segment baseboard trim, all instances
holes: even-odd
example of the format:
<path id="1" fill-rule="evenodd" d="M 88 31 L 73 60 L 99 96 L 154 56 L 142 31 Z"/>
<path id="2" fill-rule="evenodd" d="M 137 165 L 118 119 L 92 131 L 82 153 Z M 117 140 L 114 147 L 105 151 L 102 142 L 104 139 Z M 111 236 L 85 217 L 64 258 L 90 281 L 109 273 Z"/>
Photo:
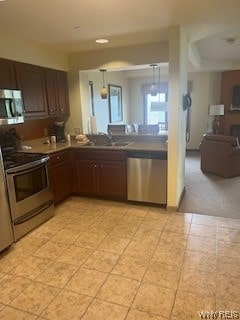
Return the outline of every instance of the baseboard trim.
<path id="1" fill-rule="evenodd" d="M 178 210 L 179 209 L 184 196 L 186 191 L 186 186 L 184 186 L 184 187 L 181 194 L 178 205 L 177 212 Z"/>
<path id="2" fill-rule="evenodd" d="M 177 207 L 173 206 L 168 206 L 166 207 L 167 211 L 175 212 L 178 211 Z"/>
<path id="3" fill-rule="evenodd" d="M 184 186 L 183 190 L 182 190 L 180 198 L 178 204 L 178 206 L 168 206 L 166 207 L 167 211 L 172 211 L 177 212 L 183 199 L 184 195 L 186 191 L 186 187 Z"/>

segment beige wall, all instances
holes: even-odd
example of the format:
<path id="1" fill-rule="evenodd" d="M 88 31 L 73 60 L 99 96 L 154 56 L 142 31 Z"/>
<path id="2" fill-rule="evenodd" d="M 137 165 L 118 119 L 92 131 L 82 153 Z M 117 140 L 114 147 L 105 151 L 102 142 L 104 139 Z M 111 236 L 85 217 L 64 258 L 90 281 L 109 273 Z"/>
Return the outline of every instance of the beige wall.
<path id="1" fill-rule="evenodd" d="M 143 104 L 141 92 L 141 86 L 144 80 L 143 78 L 134 78 L 129 80 L 130 92 L 130 115 L 129 113 L 131 123 L 143 123 Z"/>
<path id="2" fill-rule="evenodd" d="M 83 129 L 82 124 L 82 116 L 81 101 L 80 80 L 79 73 L 77 70 L 76 72 L 72 72 L 68 74 L 69 95 L 70 113 L 71 115 L 65 126 L 65 129 L 67 133 L 71 134 L 74 132 L 74 128 L 79 128 L 79 129 L 81 133 Z"/>
<path id="3" fill-rule="evenodd" d="M 168 42 L 163 42 L 151 44 L 139 45 L 124 47 L 112 48 L 82 52 L 74 53 L 69 54 L 69 71 L 99 69 L 103 67 L 107 69 L 110 68 L 119 68 L 137 65 L 149 64 L 159 62 L 168 62 Z"/>
<path id="4" fill-rule="evenodd" d="M 130 123 L 143 123 L 143 101 L 141 93 L 141 86 L 144 84 L 151 84 L 153 80 L 152 76 L 148 77 L 138 77 L 130 78 L 129 81 L 129 94 L 130 104 L 129 113 L 130 111 L 129 117 Z M 161 79 L 160 81 L 161 83 L 166 82 L 168 82 L 168 75 L 161 75 Z"/>
<path id="5" fill-rule="evenodd" d="M 221 72 L 196 72 L 188 74 L 188 80 L 191 84 L 190 86 L 191 90 L 192 106 L 190 110 L 191 114 L 191 129 L 190 140 L 185 147 L 188 149 L 198 149 L 201 138 L 204 133 L 212 130 L 211 127 L 212 117 L 208 116 L 208 109 L 210 104 L 218 104 L 220 100 L 221 76 Z M 141 93 L 141 85 L 147 83 L 151 83 L 153 77 L 135 77 L 129 79 L 130 103 L 130 122 L 143 123 L 143 103 Z M 168 82 L 168 75 L 161 75 L 161 82 Z M 126 76 L 128 76 L 128 72 L 126 72 Z"/>
<path id="6" fill-rule="evenodd" d="M 187 40 L 182 30 L 177 26 L 170 28 L 169 33 L 169 98 L 168 102 L 169 118 L 168 145 L 168 177 L 167 200 L 167 207 L 175 210 L 178 208 L 185 185 L 185 164 L 186 132 L 186 111 L 183 111 L 182 102 L 183 94 L 185 94 L 187 90 L 187 53 L 188 45 Z"/>
<path id="7" fill-rule="evenodd" d="M 209 102 L 208 107 L 212 104 L 218 104 L 220 103 L 221 89 L 221 85 L 222 73 L 220 72 L 211 72 L 209 75 Z M 212 122 L 214 118 L 215 117 L 209 116 L 208 116 L 207 131 L 213 132 L 212 131 Z M 208 110 L 207 109 L 207 113 L 208 115 Z"/>
<path id="8" fill-rule="evenodd" d="M 101 99 L 100 92 L 102 85 L 102 74 L 99 73 L 93 75 L 96 77 L 91 77 L 94 76 L 90 74 L 90 78 L 94 84 L 94 98 L 95 112 L 98 120 L 100 119 L 99 127 L 99 131 L 103 132 L 107 132 L 107 126 L 110 122 L 109 121 L 110 117 L 109 112 L 108 100 Z M 105 75 L 105 80 L 106 86 L 109 84 L 121 86 L 122 88 L 122 100 L 123 116 L 123 120 L 116 124 L 127 123 L 129 118 L 128 114 L 129 104 L 129 90 L 128 81 L 125 77 L 123 72 L 107 72 Z"/>
<path id="9" fill-rule="evenodd" d="M 94 103 L 95 114 L 97 122 L 97 132 L 107 132 L 107 126 L 109 123 L 109 112 L 108 99 L 101 99 L 100 93 L 102 86 L 102 73 L 98 72 L 94 72 L 80 71 L 78 80 L 76 76 L 76 82 L 79 81 L 79 87 L 75 84 L 75 90 L 71 84 L 72 91 L 71 96 L 72 100 L 79 101 L 79 105 L 74 109 L 71 108 L 71 115 L 66 125 L 66 129 L 70 134 L 74 134 L 74 128 L 78 127 L 82 133 L 88 133 L 88 124 L 90 117 L 92 114 L 90 97 L 89 88 L 89 81 L 93 81 L 93 91 L 94 95 L 93 99 Z M 111 84 L 121 86 L 122 88 L 122 98 L 123 120 L 117 124 L 124 123 L 129 123 L 129 90 L 128 79 L 125 77 L 124 72 L 108 72 L 105 75 L 105 85 Z M 79 98 L 75 97 L 79 94 Z"/>
<path id="10" fill-rule="evenodd" d="M 202 135 L 208 131 L 211 131 L 211 123 L 212 119 L 208 115 L 208 109 L 210 104 L 218 104 L 220 98 L 221 76 L 221 72 L 199 72 L 189 74 L 189 79 L 192 83 L 192 89 L 191 94 L 192 102 L 192 106 L 190 110 L 191 114 L 190 135 L 190 140 L 187 144 L 187 149 L 198 149 L 201 139 Z"/>
<path id="11" fill-rule="evenodd" d="M 142 76 L 141 70 L 139 70 L 139 76 L 131 77 L 133 71 L 119 71 L 107 72 L 105 75 L 105 83 L 118 85 L 122 87 L 123 120 L 117 124 L 123 123 L 127 124 L 136 123 L 143 123 L 143 101 L 141 91 L 141 87 L 143 84 L 152 83 L 152 76 Z M 100 92 L 102 85 L 102 75 L 98 70 L 97 72 L 93 71 L 88 72 L 86 71 L 80 71 L 80 90 L 82 110 L 82 119 L 83 127 L 82 129 L 83 133 L 87 133 L 88 129 L 87 124 L 91 115 L 91 107 L 89 97 L 89 88 L 88 83 L 90 79 L 93 83 L 95 113 L 97 120 L 97 127 L 98 131 L 106 132 L 109 121 L 109 111 L 108 100 L 101 99 Z M 168 75 L 161 75 L 161 82 L 168 82 Z M 73 126 L 69 120 L 68 125 L 70 133 L 73 133 L 74 124 Z M 72 120 L 76 121 L 76 117 L 72 117 Z"/>
<path id="12" fill-rule="evenodd" d="M 78 75 L 80 70 L 84 71 L 104 68 L 108 70 L 112 69 L 116 69 L 120 70 L 124 67 L 129 66 L 141 65 L 159 62 L 168 62 L 168 42 L 161 42 L 163 43 L 141 45 L 125 47 L 106 49 L 92 51 L 73 53 L 69 54 L 69 78 L 71 82 L 71 87 L 69 93 L 71 114 L 66 124 L 66 127 L 69 132 L 72 132 L 72 128 L 76 126 L 79 123 L 84 123 L 80 126 L 84 128 L 84 132 L 86 129 L 86 115 L 90 117 L 90 113 L 84 112 L 84 119 L 82 119 L 82 115 L 79 111 L 79 107 L 86 111 L 86 105 L 82 105 L 81 102 Z M 106 72 L 106 77 L 112 72 Z M 107 113 L 106 106 L 103 106 L 104 109 Z"/>
<path id="13" fill-rule="evenodd" d="M 182 134 L 185 125 L 183 120 L 183 116 L 180 110 L 183 89 L 185 85 L 185 72 L 187 72 L 187 66 L 183 62 L 187 57 L 187 53 L 185 41 L 180 40 L 181 36 L 179 26 L 173 31 L 169 30 L 172 34 L 170 44 L 167 42 L 110 49 L 104 49 L 96 51 L 82 52 L 70 54 L 67 61 L 66 55 L 62 53 L 53 51 L 48 48 L 14 36 L 6 33 L 0 32 L 1 41 L 0 52 L 0 57 L 12 60 L 30 63 L 62 70 L 69 70 L 69 94 L 71 115 L 69 121 L 66 125 L 66 130 L 75 127 L 82 127 L 82 112 L 81 97 L 80 84 L 79 71 L 83 70 L 98 69 L 102 67 L 109 68 L 119 68 L 129 66 L 155 63 L 158 62 L 170 62 L 171 66 L 170 77 L 170 90 L 175 93 L 170 99 L 170 118 L 169 120 L 172 124 L 170 128 L 169 140 L 168 181 L 168 206 L 176 208 L 178 205 L 184 181 L 184 171 L 183 173 L 184 161 L 183 157 L 185 150 L 185 146 L 183 143 Z"/>
<path id="14" fill-rule="evenodd" d="M 55 69 L 67 71 L 68 69 L 68 63 L 67 54 L 52 50 L 50 48 L 42 46 L 37 43 L 30 41 L 20 37 L 13 34 L 10 34 L 4 31 L 0 30 L 0 37 L 1 41 L 0 48 L 0 57 L 11 60 L 33 64 L 45 67 L 49 67 Z"/>
<path id="15" fill-rule="evenodd" d="M 187 41 L 179 27 L 173 27 L 170 31 L 171 35 L 170 46 L 167 42 L 162 43 L 128 47 L 85 52 L 74 53 L 69 55 L 69 75 L 71 80 L 75 79 L 76 83 L 70 82 L 74 89 L 70 93 L 71 110 L 78 110 L 81 98 L 75 99 L 72 97 L 81 96 L 79 89 L 79 80 L 76 75 L 81 70 L 87 70 L 105 68 L 120 68 L 128 66 L 147 64 L 158 62 L 169 62 L 169 122 L 171 123 L 169 133 L 168 152 L 168 208 L 177 209 L 185 184 L 185 174 L 184 170 L 185 158 L 185 146 L 186 148 L 185 138 L 186 126 L 185 115 L 182 109 L 182 95 L 186 92 L 187 82 Z M 66 126 L 69 128 L 73 126 L 76 119 L 76 115 L 73 111 Z M 78 112 L 77 116 L 80 116 L 80 112 Z"/>

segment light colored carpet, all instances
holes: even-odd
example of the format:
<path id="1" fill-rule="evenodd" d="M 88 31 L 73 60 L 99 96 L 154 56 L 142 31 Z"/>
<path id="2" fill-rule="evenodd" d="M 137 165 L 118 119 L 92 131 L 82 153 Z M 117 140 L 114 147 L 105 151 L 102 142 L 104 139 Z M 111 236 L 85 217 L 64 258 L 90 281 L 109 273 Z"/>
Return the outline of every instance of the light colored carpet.
<path id="1" fill-rule="evenodd" d="M 229 178 L 227 179 L 215 175 L 203 173 L 200 169 L 200 152 L 196 151 L 188 151 L 187 153 L 185 166 L 186 170 L 186 191 L 184 197 L 180 206 L 179 211 L 184 212 L 198 213 L 231 218 L 240 218 L 240 177 Z"/>

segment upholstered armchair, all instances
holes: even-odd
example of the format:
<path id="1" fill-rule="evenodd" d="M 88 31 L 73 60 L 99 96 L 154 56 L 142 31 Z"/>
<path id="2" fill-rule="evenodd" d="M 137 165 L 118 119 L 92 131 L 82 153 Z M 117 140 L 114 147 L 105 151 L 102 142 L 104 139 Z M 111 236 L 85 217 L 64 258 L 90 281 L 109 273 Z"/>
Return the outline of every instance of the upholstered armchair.
<path id="1" fill-rule="evenodd" d="M 126 132 L 126 126 L 125 124 L 115 125 L 108 124 L 107 130 L 109 134 L 125 134 Z"/>
<path id="2" fill-rule="evenodd" d="M 239 143 L 237 137 L 221 135 L 213 134 L 204 134 L 200 144 L 201 160 L 201 170 L 204 172 L 215 174 L 226 178 L 240 175 L 240 148 Z"/>
<path id="3" fill-rule="evenodd" d="M 158 134 L 159 130 L 159 125 L 157 124 L 151 124 L 147 125 L 143 124 L 139 124 L 138 127 L 138 131 L 139 133 L 152 134 Z"/>

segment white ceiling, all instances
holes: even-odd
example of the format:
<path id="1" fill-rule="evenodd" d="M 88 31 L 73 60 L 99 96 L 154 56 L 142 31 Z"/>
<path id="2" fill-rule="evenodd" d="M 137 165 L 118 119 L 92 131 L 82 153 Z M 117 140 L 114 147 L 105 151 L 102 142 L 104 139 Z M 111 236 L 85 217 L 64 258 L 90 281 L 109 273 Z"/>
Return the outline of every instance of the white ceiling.
<path id="1" fill-rule="evenodd" d="M 194 66 L 200 70 L 212 69 L 219 70 L 240 68 L 240 0 L 117 0 L 8 0 L 0 2 L 0 31 L 5 31 L 55 49 L 69 53 L 70 52 L 97 49 L 102 49 L 103 45 L 96 44 L 94 40 L 98 38 L 109 38 L 109 43 L 104 45 L 105 48 L 163 41 L 168 39 L 168 27 L 175 25 L 180 25 L 189 39 L 191 58 L 194 53 Z M 227 44 L 226 39 L 233 36 L 237 40 L 232 44 Z"/>

